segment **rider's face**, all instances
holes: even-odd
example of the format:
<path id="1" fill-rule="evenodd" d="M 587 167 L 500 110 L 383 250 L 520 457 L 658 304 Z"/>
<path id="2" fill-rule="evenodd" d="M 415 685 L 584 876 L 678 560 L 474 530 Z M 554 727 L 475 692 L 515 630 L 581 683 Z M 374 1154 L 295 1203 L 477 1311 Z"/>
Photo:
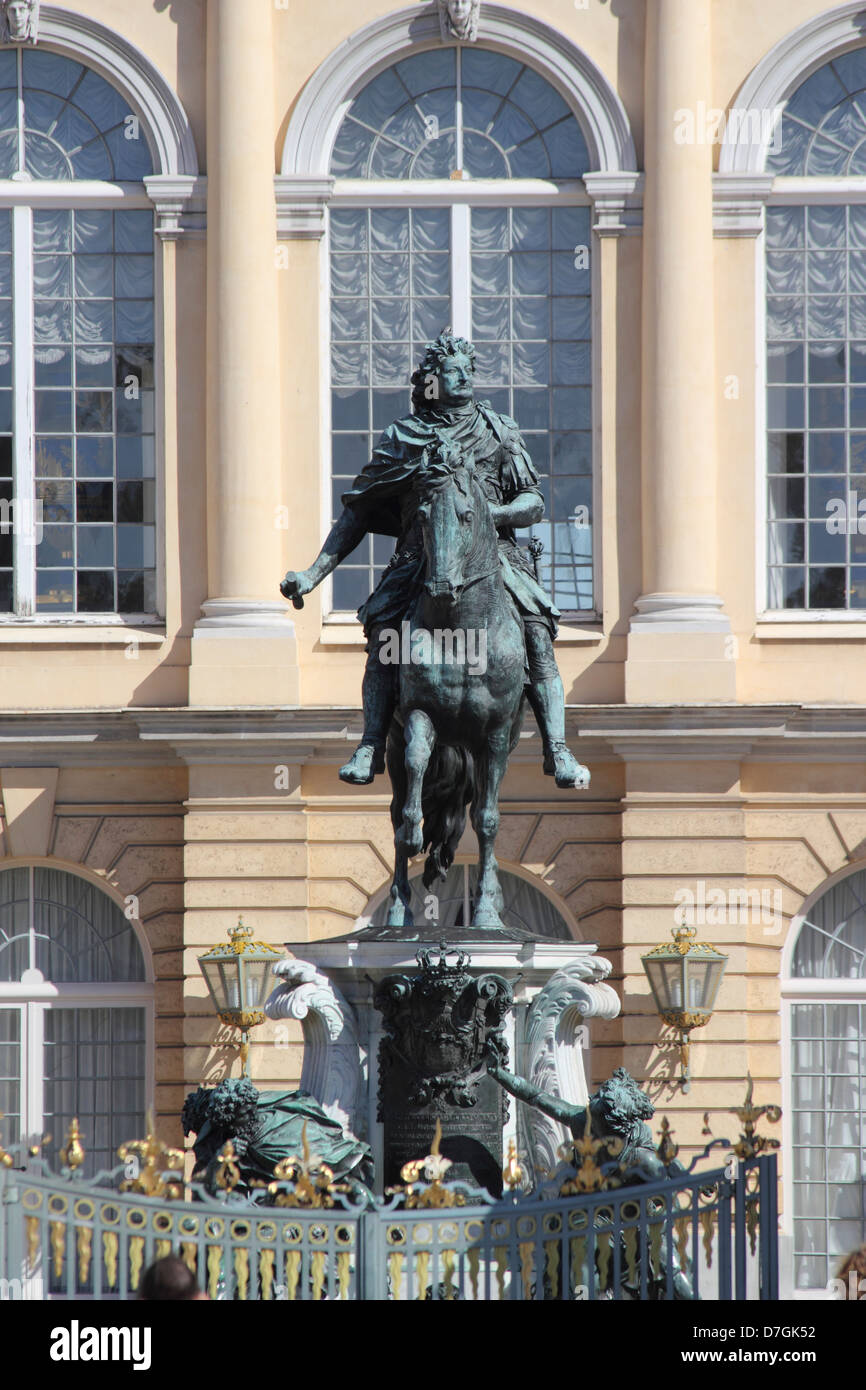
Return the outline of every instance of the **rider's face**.
<path id="1" fill-rule="evenodd" d="M 464 402 L 472 399 L 473 392 L 472 369 L 469 359 L 465 354 L 459 353 L 444 359 L 439 371 L 440 399 L 446 403 L 455 402 Z"/>

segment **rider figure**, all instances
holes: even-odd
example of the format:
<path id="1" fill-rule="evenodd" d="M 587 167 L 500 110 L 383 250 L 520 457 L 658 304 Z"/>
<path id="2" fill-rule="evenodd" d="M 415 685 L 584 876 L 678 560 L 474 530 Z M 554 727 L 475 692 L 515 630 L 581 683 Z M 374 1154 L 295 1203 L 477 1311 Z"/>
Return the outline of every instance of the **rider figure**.
<path id="1" fill-rule="evenodd" d="M 360 745 L 338 775 L 346 782 L 366 786 L 384 767 L 384 750 L 397 696 L 393 668 L 380 660 L 380 636 L 384 629 L 398 630 L 411 610 L 422 583 L 423 557 L 418 530 L 402 513 L 401 500 L 411 491 L 422 457 L 444 443 L 458 448 L 473 465 L 497 527 L 503 580 L 521 618 L 525 637 L 528 678 L 526 692 L 542 733 L 545 772 L 561 787 L 587 787 L 590 773 L 575 759 L 565 742 L 564 691 L 552 648 L 560 614 L 537 581 L 525 551 L 516 543 L 515 530 L 541 521 L 544 509 L 537 476 L 516 422 L 473 398 L 475 351 L 470 342 L 447 331 L 429 345 L 412 379 L 413 413 L 394 422 L 384 432 L 368 464 L 342 499 L 344 508 L 313 564 L 305 571 L 288 573 L 279 588 L 286 598 L 298 599 L 310 592 L 350 554 L 368 532 L 397 537 L 396 551 L 371 597 L 358 610 L 367 641 L 368 656 L 363 684 L 364 731 Z"/>

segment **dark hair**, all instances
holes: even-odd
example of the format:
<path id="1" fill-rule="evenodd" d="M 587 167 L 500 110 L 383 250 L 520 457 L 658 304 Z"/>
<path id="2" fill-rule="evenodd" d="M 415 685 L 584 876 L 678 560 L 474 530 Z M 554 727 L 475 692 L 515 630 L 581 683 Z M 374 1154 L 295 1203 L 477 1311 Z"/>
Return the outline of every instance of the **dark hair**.
<path id="1" fill-rule="evenodd" d="M 476 366 L 476 352 L 472 342 L 453 333 L 451 329 L 447 329 L 434 340 L 426 344 L 424 355 L 411 378 L 413 388 L 412 395 L 412 405 L 416 411 L 423 408 L 426 400 L 425 392 L 428 377 L 437 374 L 446 358 L 459 354 L 464 355 L 468 358 L 473 374 Z"/>
<path id="2" fill-rule="evenodd" d="M 849 1276 L 852 1271 L 856 1272 L 858 1279 L 866 1277 L 866 1243 L 849 1254 L 841 1263 L 836 1278 L 847 1281 Z"/>
<path id="3" fill-rule="evenodd" d="M 144 1301 L 193 1301 L 200 1292 L 195 1276 L 184 1262 L 177 1255 L 170 1255 L 154 1261 L 145 1272 L 142 1278 L 138 1297 Z"/>

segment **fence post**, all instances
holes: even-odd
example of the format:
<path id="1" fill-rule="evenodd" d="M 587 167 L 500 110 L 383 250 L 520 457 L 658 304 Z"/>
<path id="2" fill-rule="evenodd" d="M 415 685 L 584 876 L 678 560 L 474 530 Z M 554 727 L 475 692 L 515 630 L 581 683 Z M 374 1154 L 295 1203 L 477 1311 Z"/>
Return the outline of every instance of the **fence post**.
<path id="1" fill-rule="evenodd" d="M 9 1279 L 6 1263 L 6 1226 L 7 1222 L 6 1207 L 6 1191 L 7 1169 L 0 1163 L 0 1282 Z M 8 1287 L 4 1281 L 1 1287 Z"/>
<path id="2" fill-rule="evenodd" d="M 779 1296 L 778 1227 L 777 1159 L 775 1153 L 759 1157 L 759 1183 L 760 1301 L 777 1301 Z"/>
<path id="3" fill-rule="evenodd" d="M 735 1301 L 747 1301 L 746 1251 L 746 1181 L 745 1164 L 740 1160 L 737 1164 L 735 1183 Z"/>
<path id="4" fill-rule="evenodd" d="M 356 1301 L 387 1301 L 387 1290 L 384 1286 L 380 1290 L 380 1275 L 383 1285 L 385 1278 L 384 1267 L 379 1268 L 377 1235 L 379 1218 L 379 1213 L 375 1207 L 366 1207 L 358 1216 L 358 1235 L 359 1253 L 356 1268 Z"/>
<path id="5" fill-rule="evenodd" d="M 727 1177 L 722 1177 L 718 1184 L 717 1214 L 718 1230 L 718 1296 L 720 1301 L 730 1301 L 732 1297 L 731 1286 L 731 1185 Z"/>

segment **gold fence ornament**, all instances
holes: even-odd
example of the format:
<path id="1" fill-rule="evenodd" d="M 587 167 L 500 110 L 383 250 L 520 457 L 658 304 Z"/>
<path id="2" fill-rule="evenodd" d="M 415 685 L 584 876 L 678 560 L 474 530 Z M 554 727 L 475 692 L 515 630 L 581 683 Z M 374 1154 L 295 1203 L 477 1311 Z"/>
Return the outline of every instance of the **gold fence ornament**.
<path id="1" fill-rule="evenodd" d="M 780 1149 L 779 1139 L 756 1134 L 756 1124 L 763 1114 L 770 1123 L 778 1123 L 781 1118 L 782 1111 L 778 1105 L 772 1104 L 756 1106 L 752 1103 L 754 1084 L 751 1074 L 747 1072 L 747 1090 L 743 1105 L 728 1112 L 737 1116 L 742 1126 L 742 1130 L 739 1141 L 733 1145 L 733 1152 L 742 1160 L 748 1160 L 767 1150 Z"/>
<path id="2" fill-rule="evenodd" d="M 583 1137 L 562 1145 L 558 1152 L 560 1158 L 575 1168 L 574 1176 L 566 1180 L 560 1189 L 560 1197 L 564 1197 L 605 1190 L 620 1186 L 620 1179 L 615 1173 L 605 1174 L 597 1161 L 596 1155 L 601 1151 L 605 1151 L 611 1159 L 617 1159 L 626 1145 L 622 1139 L 593 1139 L 591 1128 L 592 1120 L 590 1108 L 586 1107 Z"/>
<path id="3" fill-rule="evenodd" d="M 447 1189 L 443 1184 L 443 1179 L 452 1165 L 451 1161 L 441 1154 L 442 1127 L 441 1119 L 437 1117 L 435 1130 L 430 1152 L 426 1157 L 408 1162 L 401 1167 L 401 1177 L 404 1187 L 388 1188 L 388 1195 L 402 1194 L 407 1209 L 422 1208 L 442 1209 L 465 1205 L 465 1195 Z"/>
<path id="4" fill-rule="evenodd" d="M 241 1174 L 232 1140 L 228 1140 L 221 1149 L 216 1160 L 215 1184 L 218 1189 L 231 1193 L 238 1186 L 241 1180 Z"/>
<path id="5" fill-rule="evenodd" d="M 305 1120 L 302 1130 L 302 1156 L 288 1156 L 276 1165 L 274 1171 L 275 1182 L 268 1184 L 268 1190 L 274 1198 L 274 1205 L 281 1207 L 330 1209 L 334 1206 L 336 1194 L 351 1191 L 347 1184 L 335 1183 L 333 1170 L 322 1162 L 318 1156 L 311 1153 Z M 279 1186 L 281 1182 L 292 1183 L 292 1191 L 281 1190 Z"/>
<path id="6" fill-rule="evenodd" d="M 662 1116 L 659 1143 L 656 1149 L 657 1156 L 663 1165 L 667 1168 L 673 1163 L 679 1153 L 679 1146 L 674 1142 L 670 1124 L 666 1116 Z"/>
<path id="7" fill-rule="evenodd" d="M 145 1139 L 127 1142 L 118 1148 L 118 1158 L 127 1165 L 134 1165 L 134 1172 L 121 1182 L 119 1190 L 149 1197 L 156 1197 L 168 1200 L 182 1200 L 184 1184 L 166 1179 L 166 1172 L 183 1171 L 185 1156 L 183 1151 L 166 1146 L 155 1136 L 152 1113 L 147 1113 L 147 1134 Z"/>
<path id="8" fill-rule="evenodd" d="M 64 1166 L 72 1174 L 85 1162 L 85 1153 L 81 1140 L 81 1133 L 77 1116 L 71 1120 L 67 1133 L 64 1147 L 60 1150 L 59 1155 Z"/>
<path id="9" fill-rule="evenodd" d="M 508 1144 L 507 1156 L 503 1169 L 503 1181 L 510 1191 L 515 1191 L 523 1185 L 525 1178 L 525 1173 L 518 1160 L 515 1140 L 511 1138 Z"/>
<path id="10" fill-rule="evenodd" d="M 11 1167 L 13 1161 L 11 1156 L 3 1147 L 0 1141 L 0 1167 Z M 0 1120 L 6 1117 L 3 1112 L 0 1112 Z"/>

